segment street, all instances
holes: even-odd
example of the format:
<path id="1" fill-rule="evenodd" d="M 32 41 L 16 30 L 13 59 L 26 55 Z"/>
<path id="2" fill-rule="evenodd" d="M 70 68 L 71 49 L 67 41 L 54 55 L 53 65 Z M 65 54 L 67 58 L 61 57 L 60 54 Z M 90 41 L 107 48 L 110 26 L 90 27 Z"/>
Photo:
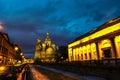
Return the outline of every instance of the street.
<path id="1" fill-rule="evenodd" d="M 69 76 L 56 72 L 52 71 L 42 68 L 41 68 L 37 65 L 29 65 L 29 68 L 28 66 L 24 68 L 26 69 L 23 69 L 21 73 L 19 75 L 17 79 L 18 80 L 84 80 L 81 78 L 82 79 L 78 79 L 74 77 Z"/>
<path id="2" fill-rule="evenodd" d="M 21 72 L 21 74 L 20 72 L 17 78 L 17 80 L 105 80 L 105 79 L 93 76 L 84 76 L 78 75 L 73 73 L 60 70 L 54 69 L 55 68 L 50 68 L 45 66 L 37 65 L 26 65 Z"/>

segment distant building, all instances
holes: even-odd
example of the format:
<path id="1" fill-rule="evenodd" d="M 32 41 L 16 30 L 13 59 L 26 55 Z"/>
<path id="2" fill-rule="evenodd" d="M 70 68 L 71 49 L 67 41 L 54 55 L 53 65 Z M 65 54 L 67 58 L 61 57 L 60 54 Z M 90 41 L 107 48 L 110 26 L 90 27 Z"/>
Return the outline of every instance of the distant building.
<path id="1" fill-rule="evenodd" d="M 35 54 L 34 58 L 43 62 L 55 62 L 56 61 L 57 51 L 57 46 L 53 43 L 52 42 L 50 38 L 50 36 L 48 32 L 46 35 L 46 38 L 44 42 L 42 44 L 42 41 L 39 37 L 37 40 L 36 47 Z"/>
<path id="2" fill-rule="evenodd" d="M 60 58 L 60 60 L 67 60 L 68 58 L 68 53 L 67 46 L 60 46 L 59 49 L 59 54 L 58 58 Z"/>
<path id="3" fill-rule="evenodd" d="M 93 30 L 79 37 L 74 41 L 68 44 L 68 55 L 69 61 L 86 61 L 97 60 L 102 61 L 103 64 L 109 63 L 112 64 L 119 63 L 120 61 L 120 17 L 118 18 L 117 18 L 108 22 Z"/>

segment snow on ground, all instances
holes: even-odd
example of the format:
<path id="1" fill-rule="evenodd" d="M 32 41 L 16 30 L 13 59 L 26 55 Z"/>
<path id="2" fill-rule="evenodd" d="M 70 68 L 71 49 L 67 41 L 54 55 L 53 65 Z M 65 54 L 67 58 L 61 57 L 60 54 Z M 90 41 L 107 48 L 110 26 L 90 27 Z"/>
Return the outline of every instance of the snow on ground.
<path id="1" fill-rule="evenodd" d="M 62 73 L 64 75 L 76 78 L 80 79 L 81 78 L 85 79 L 86 80 L 106 80 L 104 78 L 92 76 L 84 76 L 80 75 L 70 72 L 65 71 L 52 68 L 38 65 L 35 66 L 42 68 L 53 71 L 58 73 Z"/>
<path id="2" fill-rule="evenodd" d="M 32 74 L 33 78 L 33 80 L 50 80 L 47 78 L 48 77 L 42 74 L 31 65 L 29 66 L 30 68 L 30 70 Z"/>

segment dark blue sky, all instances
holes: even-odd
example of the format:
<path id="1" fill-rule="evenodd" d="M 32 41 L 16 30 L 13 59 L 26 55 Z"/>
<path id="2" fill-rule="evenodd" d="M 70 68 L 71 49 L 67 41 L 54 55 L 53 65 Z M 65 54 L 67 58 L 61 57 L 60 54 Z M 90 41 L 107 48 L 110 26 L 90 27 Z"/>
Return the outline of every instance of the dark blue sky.
<path id="1" fill-rule="evenodd" d="M 33 55 L 35 48 L 36 40 L 39 36 L 44 42 L 45 35 L 46 37 L 46 32 L 49 32 L 51 37 L 52 41 L 59 46 L 64 45 L 66 45 L 74 39 L 79 36 L 97 27 L 108 21 L 117 17 L 120 16 L 120 1 L 118 0 L 0 0 L 0 22 L 4 25 L 4 29 L 3 31 L 7 33 L 10 37 L 11 41 L 17 43 L 21 48 L 23 52 L 29 55 L 26 56 L 33 56 Z M 32 53 L 30 54 L 27 53 Z"/>

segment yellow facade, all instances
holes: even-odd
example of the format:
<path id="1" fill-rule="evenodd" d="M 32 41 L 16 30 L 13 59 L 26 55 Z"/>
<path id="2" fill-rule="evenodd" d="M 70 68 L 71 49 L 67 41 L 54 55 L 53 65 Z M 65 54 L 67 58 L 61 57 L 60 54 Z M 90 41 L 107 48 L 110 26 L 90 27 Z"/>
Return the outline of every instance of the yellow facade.
<path id="1" fill-rule="evenodd" d="M 80 61 L 95 60 L 111 59 L 117 59 L 115 58 L 119 59 L 120 57 L 120 18 L 118 18 L 113 20 L 112 20 L 105 24 L 99 27 L 99 29 L 97 29 L 97 28 L 90 32 L 89 33 L 88 35 L 81 38 L 69 44 L 68 45 L 68 55 L 69 61 Z"/>
<path id="2" fill-rule="evenodd" d="M 56 60 L 57 55 L 56 57 L 57 53 L 57 46 L 53 43 L 52 43 L 49 33 L 47 33 L 46 36 L 45 40 L 43 43 L 42 40 L 38 39 L 37 42 L 36 47 L 35 54 L 34 58 L 37 60 L 40 60 L 42 62 L 55 62 Z"/>
<path id="3" fill-rule="evenodd" d="M 116 57 L 120 58 L 120 35 L 115 37 L 115 41 L 117 53 L 118 56 Z"/>

